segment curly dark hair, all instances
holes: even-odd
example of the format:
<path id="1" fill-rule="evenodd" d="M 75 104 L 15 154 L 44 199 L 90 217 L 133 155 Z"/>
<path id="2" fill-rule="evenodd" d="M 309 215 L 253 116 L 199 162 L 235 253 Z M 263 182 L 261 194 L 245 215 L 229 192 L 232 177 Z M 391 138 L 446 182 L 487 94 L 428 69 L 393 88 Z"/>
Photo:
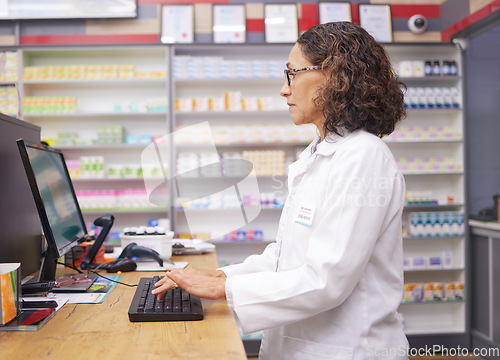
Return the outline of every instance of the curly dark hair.
<path id="1" fill-rule="evenodd" d="M 341 135 L 342 128 L 351 131 L 363 129 L 380 137 L 393 133 L 396 124 L 406 116 L 403 90 L 405 86 L 397 77 L 392 68 L 390 60 L 383 46 L 361 27 L 349 22 L 332 22 L 314 26 L 301 35 L 297 42 L 303 54 L 313 65 L 320 66 L 325 73 L 327 80 L 319 90 L 315 103 L 318 108 L 322 110 L 326 120 L 324 125 L 325 133 L 331 132 Z"/>

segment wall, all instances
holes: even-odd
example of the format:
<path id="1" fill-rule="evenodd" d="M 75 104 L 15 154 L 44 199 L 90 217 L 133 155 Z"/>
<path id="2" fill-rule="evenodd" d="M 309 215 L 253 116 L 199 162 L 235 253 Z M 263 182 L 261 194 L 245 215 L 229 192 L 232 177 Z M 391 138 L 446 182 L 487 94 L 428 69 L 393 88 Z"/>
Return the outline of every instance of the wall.
<path id="1" fill-rule="evenodd" d="M 492 195 L 500 192 L 500 142 L 498 138 L 500 131 L 500 26 L 471 40 L 465 54 L 466 92 L 465 96 L 466 128 L 467 194 L 467 201 L 470 214 L 475 214 L 481 209 L 493 206 Z"/>
<path id="2" fill-rule="evenodd" d="M 212 3 L 246 4 L 247 24 L 247 43 L 264 43 L 264 3 L 275 3 L 279 1 L 210 0 L 193 1 L 163 0 L 138 0 L 138 17 L 134 19 L 98 19 L 6 21 L 0 21 L 0 46 L 78 45 L 93 44 L 152 44 L 159 43 L 161 4 L 195 3 L 195 43 L 212 43 L 211 25 Z M 417 1 L 399 0 L 351 0 L 353 22 L 359 22 L 358 5 L 369 3 L 391 3 L 393 33 L 395 42 L 439 42 L 448 40 L 443 38 L 443 31 L 456 22 L 468 16 L 473 12 L 493 2 L 492 0 L 421 0 Z M 298 3 L 299 17 L 299 30 L 304 31 L 317 22 L 317 0 L 308 0 Z M 427 17 L 429 22 L 428 31 L 421 35 L 414 35 L 407 30 L 407 19 L 418 12 Z"/>

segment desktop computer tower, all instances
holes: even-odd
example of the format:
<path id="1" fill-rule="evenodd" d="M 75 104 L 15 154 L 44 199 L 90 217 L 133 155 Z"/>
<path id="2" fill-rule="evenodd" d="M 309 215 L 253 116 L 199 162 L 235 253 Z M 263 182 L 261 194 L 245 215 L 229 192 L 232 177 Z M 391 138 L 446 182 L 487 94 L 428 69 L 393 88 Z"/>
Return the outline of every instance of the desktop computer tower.
<path id="1" fill-rule="evenodd" d="M 39 270 L 42 249 L 41 228 L 40 220 L 26 176 L 16 142 L 17 139 L 22 138 L 32 143 L 40 143 L 40 127 L 0 113 L 0 263 L 21 262 L 21 272 L 23 278 Z"/>

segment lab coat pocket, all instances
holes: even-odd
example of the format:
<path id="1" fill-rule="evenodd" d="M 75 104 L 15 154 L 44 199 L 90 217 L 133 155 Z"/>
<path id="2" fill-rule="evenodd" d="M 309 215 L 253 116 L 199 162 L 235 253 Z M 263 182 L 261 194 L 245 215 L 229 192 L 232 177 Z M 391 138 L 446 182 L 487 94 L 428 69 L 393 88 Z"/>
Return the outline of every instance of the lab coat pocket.
<path id="1" fill-rule="evenodd" d="M 340 347 L 317 343 L 297 338 L 284 336 L 284 354 L 283 359 L 292 360 L 306 360 L 310 359 L 319 360 L 351 360 L 353 357 L 353 348 Z"/>

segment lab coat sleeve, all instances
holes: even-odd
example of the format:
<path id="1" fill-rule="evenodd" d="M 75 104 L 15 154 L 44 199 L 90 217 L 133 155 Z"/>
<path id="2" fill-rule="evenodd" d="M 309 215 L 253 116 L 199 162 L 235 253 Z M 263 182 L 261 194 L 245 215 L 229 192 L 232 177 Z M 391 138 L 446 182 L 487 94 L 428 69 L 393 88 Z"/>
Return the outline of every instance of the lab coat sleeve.
<path id="1" fill-rule="evenodd" d="M 404 181 L 393 160 L 381 148 L 355 145 L 339 148 L 330 162 L 328 186 L 323 207 L 315 210 L 324 213 L 319 222 L 313 224 L 304 264 L 296 268 L 279 272 L 272 270 L 232 276 L 226 289 L 244 334 L 299 321 L 340 305 L 350 294 L 362 276 L 378 238 L 395 218 L 401 214 L 404 198 Z"/>
<path id="2" fill-rule="evenodd" d="M 275 271 L 277 262 L 277 253 L 278 249 L 276 243 L 272 243 L 267 246 L 262 254 L 258 255 L 252 255 L 247 258 L 244 262 L 240 264 L 231 265 L 218 269 L 223 271 L 229 279 L 230 276 L 245 274 L 256 272 Z"/>

